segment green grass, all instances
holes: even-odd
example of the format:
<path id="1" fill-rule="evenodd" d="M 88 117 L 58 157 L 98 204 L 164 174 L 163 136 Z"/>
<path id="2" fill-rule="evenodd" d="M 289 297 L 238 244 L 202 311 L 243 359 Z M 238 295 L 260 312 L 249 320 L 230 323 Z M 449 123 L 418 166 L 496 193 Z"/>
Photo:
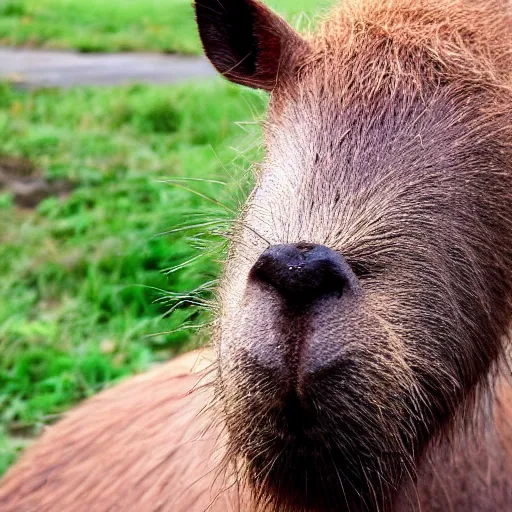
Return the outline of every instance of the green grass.
<path id="1" fill-rule="evenodd" d="M 202 308 L 185 303 L 169 312 L 176 300 L 169 292 L 189 292 L 218 275 L 217 255 L 222 254 L 222 244 L 214 230 L 222 230 L 245 195 L 249 164 L 258 154 L 259 129 L 252 124 L 234 123 L 260 116 L 266 102 L 266 96 L 219 81 L 170 87 L 133 86 L 102 89 L 88 88 L 63 91 L 17 92 L 5 85 L 0 86 L 0 154 L 29 157 L 49 179 L 68 178 L 77 186 L 65 199 L 47 198 L 33 212 L 16 209 L 8 192 L 0 192 L 0 474 L 12 462 L 28 436 L 35 434 L 41 425 L 55 420 L 62 411 L 119 379 L 172 356 L 176 352 L 198 342 L 197 335 L 182 326 L 201 324 L 208 319 Z M 158 234 L 188 224 L 204 224 L 197 229 Z M 166 272 L 198 254 L 204 255 L 175 272 Z M 184 177 L 227 182 L 188 181 Z M 204 252 L 204 247 L 218 247 L 220 251 Z M 179 180 L 171 184 L 160 180 Z M 190 187 L 202 195 L 189 192 Z"/>
<path id="2" fill-rule="evenodd" d="M 201 52 L 200 45 L 195 25 L 191 0 L 0 0 L 0 44 L 58 48 L 70 48 L 82 51 L 152 51 L 175 52 L 196 54 Z M 289 19 L 295 25 L 308 25 L 302 14 L 310 15 L 326 5 L 330 4 L 333 0 L 272 0 L 267 2 Z"/>
<path id="3" fill-rule="evenodd" d="M 0 158 L 4 155 L 26 157 L 36 164 L 49 180 L 66 178 L 76 184 L 72 193 L 64 199 L 48 198 L 33 211 L 18 210 L 10 194 L 0 189 L 0 476 L 44 424 L 57 420 L 63 411 L 121 378 L 149 367 L 199 342 L 198 335 L 187 327 L 208 322 L 202 303 L 209 298 L 210 288 L 201 289 L 187 302 L 179 301 L 182 295 L 216 279 L 224 245 L 217 232 L 224 230 L 246 193 L 250 160 L 258 157 L 258 129 L 251 124 L 234 123 L 260 116 L 266 102 L 266 96 L 219 82 L 173 87 L 135 86 L 103 89 L 87 88 L 62 91 L 18 92 L 0 83 Z M 0 0 L 0 44 L 75 49 L 82 51 L 156 51 L 198 54 L 200 49 L 190 0 Z M 272 0 L 271 4 L 296 26 L 308 26 L 308 15 L 332 0 Z M 187 224 L 200 226 L 196 229 L 179 229 Z"/>

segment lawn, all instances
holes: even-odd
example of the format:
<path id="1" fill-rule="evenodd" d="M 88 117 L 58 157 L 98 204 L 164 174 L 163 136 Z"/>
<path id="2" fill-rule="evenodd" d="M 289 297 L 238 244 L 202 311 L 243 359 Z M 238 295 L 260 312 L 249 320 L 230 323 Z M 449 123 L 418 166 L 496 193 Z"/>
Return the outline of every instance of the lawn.
<path id="1" fill-rule="evenodd" d="M 22 92 L 0 83 L 0 476 L 45 424 L 56 421 L 68 408 L 128 375 L 139 372 L 203 341 L 208 331 L 196 328 L 209 322 L 207 307 L 225 250 L 225 233 L 252 183 L 251 163 L 261 157 L 259 127 L 253 122 L 262 116 L 267 96 L 218 81 L 169 87 L 135 86 Z M 0 0 L 0 44 L 96 51 L 157 51 L 196 54 L 201 53 L 190 0 Z M 38 176 L 52 184 L 65 180 L 67 194 L 46 198 L 34 208 L 19 208 L 12 193 L 1 185 L 6 166 Z M 309 14 L 332 0 L 272 0 L 271 4 L 296 26 L 308 28 Z"/>
<path id="2" fill-rule="evenodd" d="M 58 48 L 70 48 L 88 52 L 123 51 L 156 51 L 198 54 L 201 50 L 195 26 L 191 0 L 0 0 L 0 44 L 7 45 Z M 268 3 L 289 19 L 295 26 L 308 27 L 309 15 L 332 2 L 332 0 L 270 0 Z"/>
<path id="3" fill-rule="evenodd" d="M 222 236 L 251 183 L 250 163 L 259 156 L 259 129 L 254 122 L 264 111 L 266 96 L 219 81 L 170 87 L 137 86 L 109 88 L 82 88 L 64 91 L 17 92 L 5 85 L 0 86 L 0 166 L 3 158 L 29 159 L 49 181 L 67 178 L 75 189 L 65 198 L 49 197 L 30 210 L 15 206 L 11 192 L 0 191 L 0 474 L 13 461 L 18 450 L 46 423 L 54 421 L 67 408 L 126 375 L 143 370 L 201 341 L 193 327 L 209 321 L 202 304 L 212 295 L 208 285 L 192 295 L 189 301 L 180 302 L 180 297 L 216 279 L 225 244 Z"/>

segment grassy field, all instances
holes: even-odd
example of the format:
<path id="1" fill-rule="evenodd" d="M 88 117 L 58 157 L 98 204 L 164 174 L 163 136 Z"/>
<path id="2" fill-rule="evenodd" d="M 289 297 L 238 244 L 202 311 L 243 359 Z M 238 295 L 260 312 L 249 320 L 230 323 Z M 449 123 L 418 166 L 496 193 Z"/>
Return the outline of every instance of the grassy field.
<path id="1" fill-rule="evenodd" d="M 215 279 L 224 242 L 215 233 L 224 230 L 245 193 L 251 159 L 258 157 L 259 130 L 252 121 L 260 116 L 266 102 L 266 96 L 219 81 L 170 87 L 134 86 L 102 89 L 93 88 L 64 91 L 16 92 L 5 85 L 0 87 L 0 155 L 29 158 L 49 180 L 70 179 L 76 188 L 64 200 L 52 197 L 41 202 L 35 210 L 23 210 L 15 206 L 10 192 L 0 192 L 0 392 L 0 474 L 13 460 L 17 452 L 42 424 L 53 421 L 67 408 L 116 380 L 166 358 L 199 340 L 187 326 L 201 324 L 207 319 L 199 301 L 208 297 L 208 286 L 192 301 L 198 305 L 179 304 L 179 296 Z M 180 230 L 189 225 L 199 225 L 195 228 Z"/>
<path id="2" fill-rule="evenodd" d="M 86 52 L 123 51 L 155 51 L 189 53 L 193 54 L 200 53 L 200 45 L 195 26 L 191 0 L 0 0 L 0 44 L 58 48 L 71 48 Z M 333 0 L 270 0 L 269 3 L 296 25 L 307 26 L 310 14 L 329 4 Z"/>
<path id="3" fill-rule="evenodd" d="M 45 423 L 51 423 L 74 404 L 122 378 L 167 358 L 201 340 L 193 327 L 209 321 L 202 304 L 210 298 L 211 284 L 217 277 L 225 243 L 219 233 L 224 232 L 251 183 L 250 162 L 259 157 L 259 130 L 252 121 L 263 113 L 267 97 L 256 92 L 243 90 L 220 81 L 171 87 L 146 87 L 88 88 L 60 91 L 19 92 L 0 82 L 0 179 L 5 162 L 18 163 L 21 168 L 32 165 L 48 181 L 66 180 L 73 190 L 65 197 L 49 197 L 31 210 L 16 206 L 12 192 L 0 188 L 0 476 Z M 0 0 L 0 44 L 76 49 L 82 51 L 154 51 L 200 53 L 190 0 Z M 310 13 L 331 0 L 274 0 L 269 2 L 297 26 L 308 27 Z"/>

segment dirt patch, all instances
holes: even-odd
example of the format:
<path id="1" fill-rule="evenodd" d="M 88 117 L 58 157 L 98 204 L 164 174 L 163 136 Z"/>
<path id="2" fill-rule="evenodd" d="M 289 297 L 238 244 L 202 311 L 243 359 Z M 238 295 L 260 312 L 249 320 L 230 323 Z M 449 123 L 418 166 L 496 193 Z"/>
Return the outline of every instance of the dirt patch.
<path id="1" fill-rule="evenodd" d="M 57 196 L 61 197 L 66 195 L 74 188 L 74 184 L 66 180 L 54 180 L 50 181 L 42 177 L 41 173 L 29 159 L 22 157 L 4 156 L 0 156 L 0 191 L 7 191 L 13 194 L 16 205 L 23 208 L 34 208 L 42 201 L 51 196 Z"/>

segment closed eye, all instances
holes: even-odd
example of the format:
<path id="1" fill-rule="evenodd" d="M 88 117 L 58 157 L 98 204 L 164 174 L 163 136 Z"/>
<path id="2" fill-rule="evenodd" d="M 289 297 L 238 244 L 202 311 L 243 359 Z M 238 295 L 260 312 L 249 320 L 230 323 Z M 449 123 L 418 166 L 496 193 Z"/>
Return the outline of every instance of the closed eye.
<path id="1" fill-rule="evenodd" d="M 358 279 L 362 280 L 374 277 L 380 273 L 384 270 L 382 265 L 377 264 L 359 260 L 349 260 L 348 262 L 352 270 Z"/>

